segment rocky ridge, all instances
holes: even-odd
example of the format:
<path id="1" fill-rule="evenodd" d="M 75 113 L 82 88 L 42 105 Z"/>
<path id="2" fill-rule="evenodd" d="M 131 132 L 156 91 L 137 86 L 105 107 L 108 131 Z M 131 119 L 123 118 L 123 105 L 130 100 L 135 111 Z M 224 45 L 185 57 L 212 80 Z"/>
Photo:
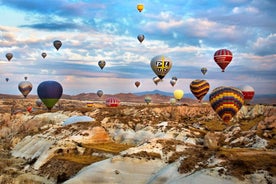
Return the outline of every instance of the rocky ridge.
<path id="1" fill-rule="evenodd" d="M 100 104 L 90 108 L 74 108 L 74 112 L 69 108 L 50 113 L 43 110 L 31 113 L 25 112 L 15 114 L 1 113 L 1 124 L 0 135 L 2 142 L 3 155 L 0 181 L 3 183 L 7 181 L 13 183 L 21 181 L 30 181 L 40 183 L 78 183 L 76 181 L 105 183 L 109 182 L 120 183 L 128 183 L 129 179 L 137 183 L 180 183 L 187 182 L 196 176 L 200 180 L 218 183 L 224 182 L 233 183 L 237 181 L 245 183 L 275 183 L 276 169 L 274 164 L 276 160 L 275 145 L 276 125 L 276 108 L 272 106 L 257 105 L 253 106 L 244 106 L 228 125 L 221 122 L 211 108 L 207 105 L 174 106 L 168 105 L 150 105 L 122 106 L 118 108 L 109 108 Z M 74 115 L 88 115 L 96 120 L 90 123 L 78 123 L 66 126 L 62 126 L 63 121 Z M 7 158 L 14 160 L 8 164 Z"/>

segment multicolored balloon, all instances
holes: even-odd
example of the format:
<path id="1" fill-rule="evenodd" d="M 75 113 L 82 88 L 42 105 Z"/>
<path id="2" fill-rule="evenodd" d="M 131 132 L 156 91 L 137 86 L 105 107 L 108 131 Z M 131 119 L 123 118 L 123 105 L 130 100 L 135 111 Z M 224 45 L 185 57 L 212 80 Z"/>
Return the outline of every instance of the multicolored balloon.
<path id="1" fill-rule="evenodd" d="M 23 81 L 19 83 L 18 86 L 19 91 L 20 91 L 25 98 L 26 98 L 31 91 L 33 86 L 32 86 L 31 82 L 27 81 Z"/>
<path id="2" fill-rule="evenodd" d="M 12 53 L 8 53 L 7 52 L 6 57 L 8 60 L 9 61 L 13 58 L 13 54 Z"/>
<path id="3" fill-rule="evenodd" d="M 98 90 L 97 93 L 98 97 L 101 97 L 103 95 L 103 91 L 102 90 Z"/>
<path id="4" fill-rule="evenodd" d="M 61 97 L 63 93 L 63 88 L 61 84 L 55 81 L 45 81 L 41 83 L 40 83 L 38 87 L 37 88 L 37 93 L 42 102 L 43 102 L 48 109 L 50 111 L 54 105 L 58 102 Z"/>
<path id="5" fill-rule="evenodd" d="M 107 98 L 106 101 L 106 105 L 110 107 L 115 107 L 119 106 L 120 102 L 120 100 L 119 99 L 114 97 L 109 97 L 111 98 Z"/>
<path id="6" fill-rule="evenodd" d="M 170 104 L 172 105 L 176 104 L 176 99 L 174 98 L 170 98 Z"/>
<path id="7" fill-rule="evenodd" d="M 55 40 L 53 43 L 53 44 L 57 51 L 58 50 L 59 50 L 62 45 L 62 42 L 59 40 Z"/>
<path id="8" fill-rule="evenodd" d="M 140 12 L 142 12 L 143 8 L 144 10 L 144 5 L 142 4 L 138 4 L 137 6 L 137 10 Z"/>
<path id="9" fill-rule="evenodd" d="M 145 37 L 143 34 L 139 34 L 137 37 L 137 39 L 138 39 L 140 43 L 142 43 Z"/>
<path id="10" fill-rule="evenodd" d="M 157 76 L 153 77 L 153 81 L 157 86 L 158 84 L 158 83 L 162 80 L 158 77 Z"/>
<path id="11" fill-rule="evenodd" d="M 41 55 L 44 59 L 47 55 L 44 51 Z"/>
<path id="12" fill-rule="evenodd" d="M 161 79 L 163 79 L 165 76 L 170 70 L 172 66 L 172 60 L 169 58 L 163 55 L 159 55 L 154 57 L 153 57 L 150 63 L 152 69 L 157 76 Z"/>
<path id="13" fill-rule="evenodd" d="M 184 91 L 182 90 L 178 90 L 180 89 L 176 90 L 175 90 L 173 94 L 174 94 L 174 98 L 179 101 L 180 100 L 181 100 L 184 95 Z"/>
<path id="14" fill-rule="evenodd" d="M 101 69 L 103 69 L 105 67 L 106 63 L 104 60 L 100 60 L 99 62 L 98 60 L 98 64 Z"/>
<path id="15" fill-rule="evenodd" d="M 231 51 L 226 49 L 219 49 L 221 50 L 217 50 L 214 55 L 214 59 L 215 61 L 219 66 L 222 70 L 223 73 L 225 71 L 225 69 L 232 60 L 233 56 Z"/>
<path id="16" fill-rule="evenodd" d="M 144 100 L 147 104 L 151 103 L 152 99 L 150 96 L 146 96 Z"/>
<path id="17" fill-rule="evenodd" d="M 139 87 L 141 83 L 138 81 L 137 82 L 136 80 L 135 85 L 137 88 Z"/>
<path id="18" fill-rule="evenodd" d="M 209 83 L 205 80 L 201 80 L 197 79 L 198 80 L 193 80 L 190 84 L 190 89 L 194 96 L 200 101 L 201 101 L 208 92 L 210 87 Z"/>
<path id="19" fill-rule="evenodd" d="M 171 78 L 170 83 L 174 88 L 175 83 L 176 85 L 176 80 L 172 79 Z"/>
<path id="20" fill-rule="evenodd" d="M 202 74 L 205 75 L 207 71 L 207 68 L 206 67 L 202 67 L 201 70 Z"/>
<path id="21" fill-rule="evenodd" d="M 172 76 L 172 80 L 173 80 L 177 81 L 178 79 L 178 78 L 174 76 L 173 78 Z"/>
<path id="22" fill-rule="evenodd" d="M 253 87 L 248 85 L 244 85 L 246 86 L 242 86 L 241 89 L 242 92 L 244 97 L 244 102 L 245 104 L 249 104 L 249 103 L 253 98 L 255 94 L 255 91 Z"/>
<path id="23" fill-rule="evenodd" d="M 229 122 L 236 114 L 241 108 L 244 102 L 244 98 L 242 93 L 238 88 L 221 86 L 214 89 L 211 93 L 209 97 L 209 100 L 211 105 L 214 110 L 225 123 Z"/>

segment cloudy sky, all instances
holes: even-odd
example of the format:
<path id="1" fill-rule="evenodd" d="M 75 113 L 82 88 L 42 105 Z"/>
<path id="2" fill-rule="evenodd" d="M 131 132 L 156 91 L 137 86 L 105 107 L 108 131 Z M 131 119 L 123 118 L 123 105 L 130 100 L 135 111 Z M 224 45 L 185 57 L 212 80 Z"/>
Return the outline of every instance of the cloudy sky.
<path id="1" fill-rule="evenodd" d="M 205 79 L 211 84 L 211 90 L 222 85 L 239 87 L 245 85 L 251 85 L 257 94 L 276 94 L 276 0 L 189 0 L 182 1 L 164 0 L 63 0 L 0 0 L 0 75 L 1 83 L 0 93 L 20 94 L 17 87 L 18 83 L 26 76 L 33 85 L 32 94 L 36 94 L 36 89 L 40 82 L 47 80 L 55 80 L 61 83 L 66 94 L 74 94 L 95 92 L 100 89 L 109 94 L 159 90 L 172 92 L 176 89 L 182 89 L 186 93 L 190 93 L 189 84 L 193 79 Z M 155 75 L 150 66 L 150 60 L 155 56 L 161 54 L 165 55 L 173 61 L 172 69 L 156 87 L 152 80 Z M 223 48 L 231 50 L 234 58 L 223 73 L 213 59 L 215 51 Z M 64 45 L 57 51 L 53 45 L 53 40 L 61 40 Z M 98 65 L 98 60 L 106 60 L 106 67 L 102 71 Z M 179 79 L 173 88 L 169 81 L 174 75 Z M 140 3 L 144 3 L 144 9 L 140 14 L 135 7 Z M 139 34 L 145 34 L 145 39 L 142 44 L 136 39 Z M 11 62 L 5 58 L 6 53 L 14 53 Z M 200 69 L 207 66 L 208 70 L 207 75 L 202 75 Z M 134 86 L 135 81 L 141 81 L 139 89 Z M 46 52 L 47 56 L 44 60 L 41 56 L 41 52 Z M 9 78 L 9 82 L 5 82 L 5 78 Z"/>

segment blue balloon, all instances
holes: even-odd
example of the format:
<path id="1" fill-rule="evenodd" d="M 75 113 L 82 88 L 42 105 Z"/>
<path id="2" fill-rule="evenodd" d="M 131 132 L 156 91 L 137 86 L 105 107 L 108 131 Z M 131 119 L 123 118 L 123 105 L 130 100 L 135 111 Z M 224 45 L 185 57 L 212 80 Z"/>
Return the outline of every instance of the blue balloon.
<path id="1" fill-rule="evenodd" d="M 37 93 L 42 102 L 43 102 L 48 109 L 49 110 L 53 109 L 52 108 L 58 101 L 61 97 L 63 93 L 63 89 L 60 83 L 59 83 L 55 81 L 45 81 L 41 83 L 40 83 L 37 89 Z"/>

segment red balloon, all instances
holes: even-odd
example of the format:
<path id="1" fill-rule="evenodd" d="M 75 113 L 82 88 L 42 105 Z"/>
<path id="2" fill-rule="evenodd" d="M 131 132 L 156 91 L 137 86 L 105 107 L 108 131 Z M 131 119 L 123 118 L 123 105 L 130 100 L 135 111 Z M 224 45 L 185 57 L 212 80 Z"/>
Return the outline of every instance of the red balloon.
<path id="1" fill-rule="evenodd" d="M 247 104 L 253 99 L 255 92 L 254 88 L 248 85 L 246 85 L 242 87 L 241 90 L 243 94 L 245 103 Z"/>
<path id="2" fill-rule="evenodd" d="M 226 49 L 219 49 L 221 50 L 217 50 L 214 55 L 214 59 L 215 61 L 219 66 L 222 70 L 223 73 L 225 69 L 232 60 L 233 56 L 231 51 Z"/>
<path id="3" fill-rule="evenodd" d="M 120 102 L 120 100 L 114 97 L 109 97 L 111 98 L 106 99 L 106 105 L 110 107 L 115 107 L 119 106 Z"/>

